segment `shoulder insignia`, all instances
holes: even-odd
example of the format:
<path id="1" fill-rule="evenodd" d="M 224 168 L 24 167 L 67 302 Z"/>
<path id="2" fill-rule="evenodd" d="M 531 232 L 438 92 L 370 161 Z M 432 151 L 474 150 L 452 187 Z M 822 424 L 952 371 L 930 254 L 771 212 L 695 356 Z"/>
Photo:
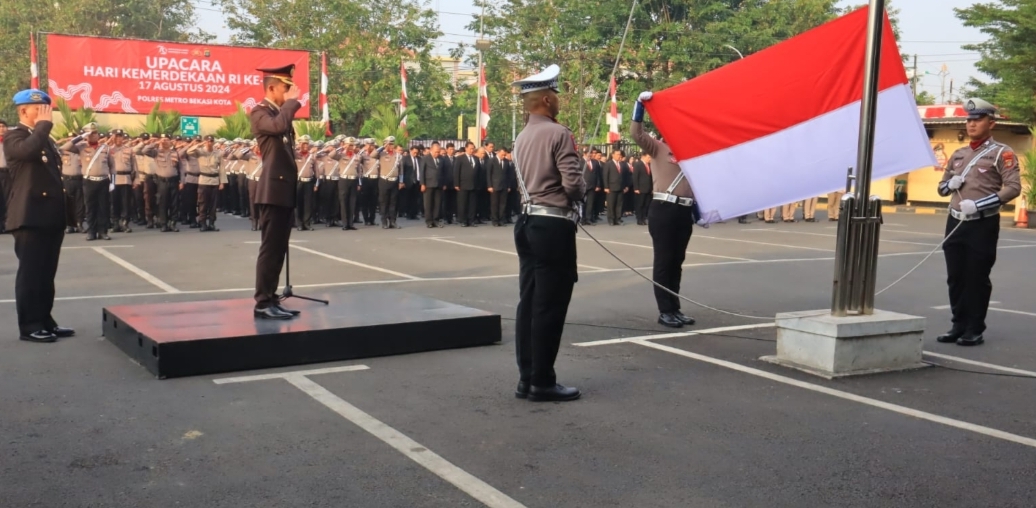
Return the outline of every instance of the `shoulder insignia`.
<path id="1" fill-rule="evenodd" d="M 1002 155 L 1005 170 L 1015 169 L 1017 166 L 1017 158 L 1015 154 L 1011 149 L 1006 149 Z"/>

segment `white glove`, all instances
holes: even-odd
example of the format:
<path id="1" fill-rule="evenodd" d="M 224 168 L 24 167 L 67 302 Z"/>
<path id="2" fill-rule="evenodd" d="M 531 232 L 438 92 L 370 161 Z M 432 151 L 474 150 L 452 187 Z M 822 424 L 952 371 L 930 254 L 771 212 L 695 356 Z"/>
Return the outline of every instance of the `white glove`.
<path id="1" fill-rule="evenodd" d="M 970 216 L 978 213 L 977 207 L 974 201 L 969 199 L 970 200 L 963 200 L 959 203 L 960 211 L 964 214 Z"/>
<path id="2" fill-rule="evenodd" d="M 643 102 L 649 101 L 653 97 L 653 93 L 650 91 L 645 91 L 640 94 L 638 98 L 638 101 Z"/>
<path id="3" fill-rule="evenodd" d="M 954 175 L 947 183 L 947 187 L 952 190 L 957 190 L 961 188 L 964 182 L 964 178 L 959 175 Z"/>

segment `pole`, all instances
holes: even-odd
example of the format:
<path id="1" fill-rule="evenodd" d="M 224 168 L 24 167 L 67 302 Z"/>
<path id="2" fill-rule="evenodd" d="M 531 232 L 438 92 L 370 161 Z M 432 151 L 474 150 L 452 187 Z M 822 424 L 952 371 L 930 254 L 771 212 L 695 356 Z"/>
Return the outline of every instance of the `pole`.
<path id="1" fill-rule="evenodd" d="M 512 95 L 512 145 L 516 137 L 516 115 L 518 104 L 518 100 L 517 95 Z"/>
<path id="2" fill-rule="evenodd" d="M 913 76 L 911 82 L 912 92 L 916 103 L 917 93 L 917 88 L 918 74 L 917 76 L 918 68 L 918 56 L 916 53 L 913 57 Z"/>
<path id="3" fill-rule="evenodd" d="M 619 64 L 626 39 L 632 20 L 635 10 L 639 0 L 634 0 L 632 4 L 630 12 L 620 44 L 619 50 L 608 82 L 615 76 Z M 597 117 L 597 121 L 593 133 L 594 138 L 599 134 L 600 121 L 604 113 L 606 105 L 610 103 L 610 97 L 606 97 L 606 100 L 602 102 L 601 108 Z M 586 140 L 584 137 L 584 143 Z"/>
<path id="4" fill-rule="evenodd" d="M 857 197 L 856 209 L 862 218 L 870 192 L 877 103 L 878 94 L 882 36 L 885 4 L 886 0 L 871 0 L 870 5 L 868 25 L 868 39 L 866 47 L 865 78 L 861 107 L 860 134 L 858 146 L 857 171 L 856 175 Z"/>
<path id="5" fill-rule="evenodd" d="M 483 66 L 483 51 L 479 48 L 478 53 L 477 90 L 476 110 L 475 115 L 476 122 L 475 129 L 475 134 L 476 138 L 480 138 L 482 129 L 481 120 L 482 91 L 481 86 L 482 75 L 484 71 Z M 484 37 L 484 4 L 480 16 L 480 22 L 479 41 Z M 481 147 L 483 139 L 476 139 L 476 145 Z"/>

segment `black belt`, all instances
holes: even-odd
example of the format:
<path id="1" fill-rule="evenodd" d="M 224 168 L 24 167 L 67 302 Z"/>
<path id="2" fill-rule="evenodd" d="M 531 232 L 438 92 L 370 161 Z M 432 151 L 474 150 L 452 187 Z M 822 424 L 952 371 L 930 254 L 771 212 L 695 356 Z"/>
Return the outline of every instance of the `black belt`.
<path id="1" fill-rule="evenodd" d="M 189 176 L 198 177 L 202 175 L 201 173 L 187 172 L 186 174 Z"/>
<path id="2" fill-rule="evenodd" d="M 65 180 L 72 180 L 81 179 L 84 177 L 81 175 L 62 175 L 62 179 Z"/>
<path id="3" fill-rule="evenodd" d="M 166 177 L 154 176 L 153 178 L 157 180 L 164 181 L 176 181 L 180 178 L 178 177 Z"/>
<path id="4" fill-rule="evenodd" d="M 194 176 L 202 176 L 210 178 L 219 178 L 219 173 L 213 174 L 200 173 L 197 175 Z"/>
<path id="5" fill-rule="evenodd" d="M 133 174 L 132 172 L 128 172 L 122 171 L 124 172 L 118 172 L 117 170 L 116 175 L 121 176 L 128 176 Z"/>

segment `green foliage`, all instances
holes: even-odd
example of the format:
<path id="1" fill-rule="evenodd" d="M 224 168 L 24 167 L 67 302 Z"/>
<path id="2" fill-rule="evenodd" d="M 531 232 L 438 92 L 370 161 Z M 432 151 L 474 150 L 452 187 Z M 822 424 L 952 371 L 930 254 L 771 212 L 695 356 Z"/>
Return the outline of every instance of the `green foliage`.
<path id="1" fill-rule="evenodd" d="M 180 122 L 181 114 L 177 111 L 160 111 L 161 102 L 157 102 L 153 107 L 142 124 L 143 131 L 152 134 L 166 134 L 171 136 L 179 133 L 180 129 Z"/>
<path id="2" fill-rule="evenodd" d="M 61 114 L 62 122 L 54 126 L 50 135 L 56 139 L 61 139 L 79 133 L 84 126 L 88 124 L 97 122 L 94 110 L 87 107 L 73 112 L 65 100 L 59 98 L 56 104 L 57 108 Z M 106 132 L 111 129 L 105 125 L 98 124 L 98 130 L 101 132 Z"/>
<path id="3" fill-rule="evenodd" d="M 317 121 L 295 120 L 293 123 L 297 138 L 306 135 L 315 141 L 322 141 L 327 139 L 325 126 L 323 122 Z"/>
<path id="4" fill-rule="evenodd" d="M 377 106 L 373 109 L 369 117 L 360 131 L 360 136 L 373 138 L 379 142 L 389 136 L 396 137 L 396 145 L 408 146 L 410 137 L 415 136 L 415 132 L 410 126 L 415 124 L 417 120 L 412 108 L 408 108 L 407 116 L 408 127 L 406 131 L 399 125 L 401 118 L 395 105 L 388 104 Z"/>
<path id="5" fill-rule="evenodd" d="M 990 38 L 986 42 L 961 46 L 965 51 L 979 51 L 983 57 L 975 64 L 978 70 L 993 79 L 990 83 L 972 79 L 968 84 L 967 94 L 981 97 L 1000 106 L 1003 112 L 1013 120 L 1032 124 L 1036 122 L 1036 28 L 1036 3 L 1031 0 L 994 0 L 966 8 L 954 9 L 956 15 L 966 26 L 978 28 Z"/>
<path id="6" fill-rule="evenodd" d="M 249 117 L 240 103 L 236 103 L 236 112 L 230 115 L 222 117 L 224 124 L 217 129 L 214 135 L 217 138 L 231 139 L 244 138 L 251 138 L 251 129 Z"/>
<path id="7" fill-rule="evenodd" d="M 937 102 L 935 96 L 927 91 L 922 91 L 917 94 L 916 99 L 916 105 L 933 105 Z"/>
<path id="8" fill-rule="evenodd" d="M 1036 210 L 1036 148 L 1031 148 L 1022 154 L 1021 178 L 1023 187 L 1023 195 L 1028 210 Z M 1030 128 L 1030 132 L 1034 139 L 1036 139 L 1036 128 Z"/>

